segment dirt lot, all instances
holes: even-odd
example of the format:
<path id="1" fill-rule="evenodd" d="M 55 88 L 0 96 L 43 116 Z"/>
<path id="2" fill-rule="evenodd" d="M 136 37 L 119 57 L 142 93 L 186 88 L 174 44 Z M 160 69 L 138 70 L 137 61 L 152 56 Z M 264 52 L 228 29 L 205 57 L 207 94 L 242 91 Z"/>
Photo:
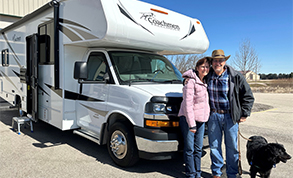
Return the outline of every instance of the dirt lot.
<path id="1" fill-rule="evenodd" d="M 247 83 L 249 83 L 254 94 L 259 93 L 293 93 L 293 79 L 279 79 L 277 80 L 269 80 L 251 81 Z M 272 106 L 255 102 L 252 109 L 252 112 L 257 112 L 271 109 L 274 107 Z"/>
<path id="2" fill-rule="evenodd" d="M 293 93 L 293 79 L 291 78 L 292 79 L 287 79 L 269 80 L 251 81 L 249 83 L 253 92 L 256 93 Z"/>

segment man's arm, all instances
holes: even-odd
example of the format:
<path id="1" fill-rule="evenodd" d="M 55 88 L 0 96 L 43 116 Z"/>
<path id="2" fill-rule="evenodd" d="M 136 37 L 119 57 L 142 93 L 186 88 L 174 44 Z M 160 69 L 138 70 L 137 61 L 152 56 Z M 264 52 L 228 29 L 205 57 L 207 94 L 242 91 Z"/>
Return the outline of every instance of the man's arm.
<path id="1" fill-rule="evenodd" d="M 241 119 L 245 121 L 246 119 L 246 117 L 250 116 L 251 111 L 253 106 L 254 101 L 254 97 L 250 87 L 248 83 L 247 83 L 245 78 L 243 76 L 242 79 L 243 80 L 240 92 L 241 96 L 240 98 L 241 104 L 241 108 L 242 112 Z"/>

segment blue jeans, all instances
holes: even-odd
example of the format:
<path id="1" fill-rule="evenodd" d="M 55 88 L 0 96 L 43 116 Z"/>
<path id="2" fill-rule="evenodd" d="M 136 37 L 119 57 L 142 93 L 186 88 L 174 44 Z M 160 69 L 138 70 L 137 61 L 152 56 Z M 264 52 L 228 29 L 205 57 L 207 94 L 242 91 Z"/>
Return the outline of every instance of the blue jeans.
<path id="1" fill-rule="evenodd" d="M 221 146 L 223 133 L 224 135 L 224 140 L 226 152 L 226 171 L 228 178 L 235 178 L 238 172 L 238 168 L 239 154 L 237 147 L 238 147 L 237 143 L 238 139 L 238 130 L 239 126 L 238 123 L 234 124 L 231 117 L 231 114 L 227 113 L 228 114 L 220 114 L 212 112 L 209 118 L 208 125 L 208 134 L 210 149 L 210 155 L 212 163 L 211 168 L 213 175 L 221 176 L 222 174 L 221 169 L 224 164 L 224 160 L 222 154 L 222 148 Z"/>
<path id="2" fill-rule="evenodd" d="M 205 128 L 205 123 L 200 122 L 196 122 L 196 129 L 197 129 L 196 133 L 189 131 L 189 127 L 187 122 L 185 116 L 180 116 L 180 122 L 179 122 L 182 133 L 184 140 L 184 157 L 185 167 L 186 177 L 190 177 L 192 178 L 197 177 L 201 177 L 201 160 L 203 143 L 203 139 Z"/>

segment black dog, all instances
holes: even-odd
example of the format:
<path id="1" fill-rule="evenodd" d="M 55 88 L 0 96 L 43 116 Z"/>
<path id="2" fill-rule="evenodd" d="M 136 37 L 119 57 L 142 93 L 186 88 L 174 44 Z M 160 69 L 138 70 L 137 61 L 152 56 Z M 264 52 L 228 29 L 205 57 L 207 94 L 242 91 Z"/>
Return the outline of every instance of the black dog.
<path id="1" fill-rule="evenodd" d="M 250 174 L 251 178 L 255 178 L 257 172 L 260 173 L 260 177 L 263 178 L 267 178 L 270 176 L 271 170 L 275 165 L 281 161 L 285 164 L 287 160 L 291 159 L 291 157 L 286 151 L 282 144 L 274 143 L 268 143 L 266 139 L 261 136 L 251 136 L 253 137 L 249 137 L 250 141 L 248 141 L 246 146 L 247 150 L 247 160 L 251 167 L 250 168 Z"/>

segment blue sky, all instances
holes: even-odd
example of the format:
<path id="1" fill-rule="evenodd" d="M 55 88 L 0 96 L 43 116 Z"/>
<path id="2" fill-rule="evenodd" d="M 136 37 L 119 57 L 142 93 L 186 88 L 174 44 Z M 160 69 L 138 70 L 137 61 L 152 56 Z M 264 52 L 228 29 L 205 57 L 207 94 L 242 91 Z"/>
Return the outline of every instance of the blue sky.
<path id="1" fill-rule="evenodd" d="M 140 0 L 142 1 L 163 7 L 194 18 L 199 19 L 202 23 L 210 42 L 209 49 L 203 54 L 209 57 L 214 49 L 223 49 L 226 55 L 231 55 L 231 59 L 239 49 L 240 44 L 245 39 L 249 39 L 251 46 L 256 50 L 262 66 L 259 73 L 266 73 L 264 74 L 275 73 L 283 73 L 288 74 L 293 72 L 293 14 L 292 10 L 293 6 L 292 0 L 220 0 Z"/>

